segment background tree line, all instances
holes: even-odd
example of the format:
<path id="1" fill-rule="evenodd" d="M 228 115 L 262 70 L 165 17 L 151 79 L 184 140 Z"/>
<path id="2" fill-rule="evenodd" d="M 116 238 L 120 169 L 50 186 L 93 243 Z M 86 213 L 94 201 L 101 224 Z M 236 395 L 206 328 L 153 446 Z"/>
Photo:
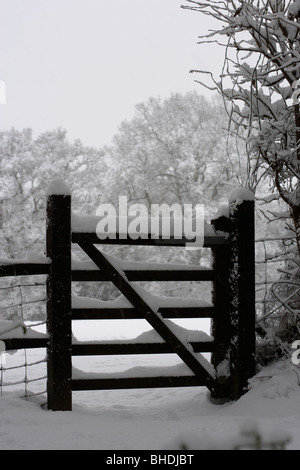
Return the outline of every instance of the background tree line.
<path id="1" fill-rule="evenodd" d="M 239 184 L 246 185 L 249 172 L 246 162 L 238 151 L 234 134 L 228 134 L 228 116 L 221 100 L 217 95 L 210 101 L 194 91 L 186 94 L 172 94 L 168 99 L 152 98 L 136 106 L 132 120 L 122 122 L 110 145 L 98 149 L 86 146 L 78 140 L 71 143 L 68 139 L 66 130 L 60 128 L 46 132 L 34 138 L 32 129 L 17 130 L 13 129 L 0 132 L 1 179 L 0 202 L 1 216 L 0 220 L 1 258 L 23 258 L 32 252 L 40 255 L 44 253 L 45 235 L 46 192 L 49 182 L 57 176 L 64 178 L 72 192 L 73 210 L 78 213 L 94 215 L 100 203 L 113 203 L 117 207 L 119 195 L 127 196 L 129 204 L 141 202 L 149 208 L 152 203 L 204 203 L 207 220 L 211 219 L 221 205 L 226 204 L 229 192 Z M 176 248 L 162 249 L 150 247 L 140 249 L 124 247 L 104 248 L 122 259 L 150 262 L 165 262 L 209 265 L 210 250 L 192 251 Z M 211 283 L 185 283 L 167 282 L 163 283 L 150 283 L 146 286 L 156 294 L 200 297 L 209 302 L 211 294 Z M 108 283 L 76 283 L 74 290 L 76 294 L 100 298 L 104 300 L 113 299 L 120 294 Z M 37 302 L 22 309 L 27 319 L 43 318 L 44 313 L 42 305 Z M 19 304 L 20 287 L 6 294 L 6 298 L 12 305 Z M 26 290 L 26 295 L 35 300 L 43 299 L 43 286 L 39 295 L 35 286 Z M 14 318 L 16 310 L 12 308 L 1 312 L 8 318 Z M 81 254 L 75 251 L 74 256 L 81 259 Z"/>
<path id="2" fill-rule="evenodd" d="M 122 122 L 110 145 L 98 149 L 85 146 L 78 140 L 71 143 L 68 139 L 66 130 L 60 128 L 46 132 L 34 138 L 32 129 L 17 130 L 13 129 L 0 132 L 1 182 L 0 198 L 1 218 L 0 222 L 1 258 L 24 258 L 33 252 L 39 255 L 44 254 L 45 234 L 46 193 L 49 182 L 57 176 L 64 178 L 71 190 L 73 210 L 78 213 L 94 215 L 100 203 L 113 203 L 117 208 L 119 195 L 128 196 L 128 204 L 141 202 L 149 207 L 154 203 L 205 204 L 206 216 L 209 220 L 220 205 L 226 203 L 228 194 L 241 177 L 240 164 L 233 142 L 227 135 L 228 119 L 220 99 L 207 100 L 196 92 L 172 94 L 168 99 L 152 98 L 136 106 L 132 120 Z M 171 248 L 162 250 L 158 248 L 115 248 L 105 247 L 108 251 L 116 253 L 121 258 L 147 262 L 208 263 L 208 251 L 203 253 L 200 261 L 200 251 Z M 161 290 L 166 295 L 192 295 L 210 300 L 211 288 L 205 284 L 199 290 L 199 283 L 187 283 L 184 287 L 169 282 L 148 285 L 155 292 Z M 76 284 L 75 293 L 108 299 L 119 295 L 109 283 Z M 81 259 L 81 254 L 75 251 L 74 256 Z M 36 310 L 32 314 L 28 308 L 28 315 L 36 316 Z"/>

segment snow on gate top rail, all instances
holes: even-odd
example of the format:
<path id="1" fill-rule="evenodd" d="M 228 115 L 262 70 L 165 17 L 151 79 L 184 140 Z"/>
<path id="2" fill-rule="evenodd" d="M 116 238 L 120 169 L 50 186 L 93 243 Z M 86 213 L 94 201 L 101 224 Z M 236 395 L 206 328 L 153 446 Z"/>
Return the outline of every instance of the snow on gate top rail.
<path id="1" fill-rule="evenodd" d="M 139 236 L 131 236 L 137 234 L 121 233 L 117 230 L 122 223 L 120 216 L 113 221 L 116 225 L 117 231 L 111 233 L 105 232 L 107 238 L 101 239 L 97 233 L 97 225 L 104 218 L 100 216 L 84 215 L 72 214 L 72 220 L 71 224 L 72 230 L 72 243 L 84 242 L 88 242 L 96 244 L 110 244 L 133 245 L 171 246 L 181 246 L 192 245 L 196 238 L 190 238 L 186 233 L 180 238 L 176 238 L 172 230 L 172 219 L 171 217 L 170 236 L 164 238 L 161 233 L 151 231 L 139 233 Z M 204 230 L 203 247 L 210 247 L 216 245 L 222 245 L 227 244 L 227 235 L 223 232 L 216 232 L 210 224 L 204 221 Z M 150 216 L 145 223 L 148 227 L 152 227 L 151 222 L 152 218 Z M 135 217 L 128 217 L 129 224 L 135 220 Z"/>

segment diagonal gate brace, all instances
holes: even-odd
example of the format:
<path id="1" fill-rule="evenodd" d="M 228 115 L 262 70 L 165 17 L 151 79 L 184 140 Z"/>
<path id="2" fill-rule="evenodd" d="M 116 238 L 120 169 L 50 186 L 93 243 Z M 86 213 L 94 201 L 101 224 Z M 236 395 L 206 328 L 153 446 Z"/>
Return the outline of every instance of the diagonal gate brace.
<path id="1" fill-rule="evenodd" d="M 77 243 L 82 249 L 101 270 L 105 271 L 109 277 L 111 281 L 130 302 L 136 309 L 150 324 L 166 342 L 170 347 L 174 353 L 176 353 L 195 375 L 201 381 L 201 385 L 206 385 L 210 390 L 213 386 L 214 379 L 204 367 L 199 362 L 193 353 L 187 347 L 168 327 L 163 320 L 151 307 L 147 301 L 143 299 L 135 288 L 131 285 L 123 271 L 119 271 L 107 258 L 104 254 L 97 249 L 93 244 L 87 243 Z"/>

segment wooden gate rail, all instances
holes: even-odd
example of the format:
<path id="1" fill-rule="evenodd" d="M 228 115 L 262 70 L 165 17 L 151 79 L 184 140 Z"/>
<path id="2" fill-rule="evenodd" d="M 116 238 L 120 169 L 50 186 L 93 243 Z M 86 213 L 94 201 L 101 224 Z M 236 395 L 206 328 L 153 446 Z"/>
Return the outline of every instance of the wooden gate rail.
<path id="1" fill-rule="evenodd" d="M 19 262 L 14 260 L 10 260 L 10 262 L 6 264 L 0 264 L 0 277 L 17 276 L 40 275 L 48 275 L 50 270 L 49 264 L 45 263 L 41 263 Z M 5 263 L 5 261 L 2 262 Z"/>
<path id="2" fill-rule="evenodd" d="M 25 338 L 27 337 L 19 338 L 2 338 L 1 336 L 1 342 L 2 340 L 5 344 L 5 350 L 10 351 L 8 350 L 30 349 L 42 348 L 46 348 L 48 343 L 48 339 L 47 337 L 35 338 Z"/>
<path id="3" fill-rule="evenodd" d="M 79 344 L 72 344 L 72 356 L 91 355 L 114 355 L 157 354 L 172 353 L 173 351 L 171 347 L 166 343 L 104 343 L 83 343 Z M 214 341 L 191 341 L 190 343 L 195 353 L 204 352 L 213 352 L 215 348 L 215 344 Z"/>
<path id="4" fill-rule="evenodd" d="M 162 376 L 160 377 L 139 377 L 138 379 L 129 377 L 127 378 L 122 378 L 110 379 L 112 378 L 83 380 L 77 379 L 72 379 L 72 390 L 76 391 L 89 390 L 102 390 L 125 389 L 155 388 L 176 387 L 203 386 L 207 385 L 196 376 L 180 376 L 168 377 Z"/>
<path id="5" fill-rule="evenodd" d="M 214 277 L 214 269 L 202 268 L 195 269 L 195 266 L 190 269 L 184 265 L 184 271 L 178 267 L 177 269 L 160 269 L 156 268 L 148 269 L 144 269 L 142 266 L 137 269 L 124 269 L 124 273 L 129 281 L 208 281 L 213 281 Z M 11 262 L 4 264 L 0 264 L 0 277 L 16 276 L 47 275 L 50 273 L 50 264 L 46 262 L 44 263 L 37 263 L 12 260 L 8 260 Z M 106 273 L 102 272 L 98 269 L 72 269 L 72 281 L 108 281 L 109 279 Z M 2 262 L 5 263 L 4 259 Z"/>
<path id="6" fill-rule="evenodd" d="M 125 308 L 72 308 L 72 318 L 78 320 L 84 319 L 87 320 L 105 320 L 119 319 L 117 320 L 126 319 L 143 319 L 137 309 L 129 307 Z M 211 307 L 187 307 L 177 308 L 173 307 L 171 308 L 163 307 L 159 309 L 159 312 L 163 318 L 213 318 L 215 309 L 212 305 Z"/>
<path id="7" fill-rule="evenodd" d="M 135 246 L 148 246 L 179 247 L 183 247 L 196 241 L 193 239 L 188 239 L 184 237 L 177 239 L 171 236 L 169 239 L 157 238 L 152 238 L 150 232 L 148 238 L 140 238 L 136 239 L 126 238 L 128 239 L 119 238 L 119 234 L 116 232 L 116 238 L 107 238 L 100 240 L 95 231 L 91 232 L 72 232 L 72 242 L 80 244 L 81 243 L 121 245 L 124 246 L 128 245 Z M 212 236 L 208 235 L 204 237 L 203 248 L 209 247 L 210 248 L 216 245 L 226 245 L 227 241 L 224 236 L 216 234 Z"/>
<path id="8" fill-rule="evenodd" d="M 183 270 L 175 269 L 177 270 L 149 269 L 143 269 L 142 267 L 138 269 L 124 269 L 124 273 L 129 281 L 166 281 L 164 280 L 173 281 L 213 281 L 214 277 L 214 271 L 211 269 L 199 269 L 197 270 L 193 269 L 189 270 L 185 269 Z M 97 270 L 72 270 L 72 281 L 109 281 L 107 274 Z"/>

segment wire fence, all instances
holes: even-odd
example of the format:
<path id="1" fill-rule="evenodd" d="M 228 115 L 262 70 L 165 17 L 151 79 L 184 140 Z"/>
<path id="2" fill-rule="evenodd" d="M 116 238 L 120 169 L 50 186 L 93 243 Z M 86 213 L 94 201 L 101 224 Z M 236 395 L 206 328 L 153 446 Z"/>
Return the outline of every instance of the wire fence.
<path id="1" fill-rule="evenodd" d="M 46 331 L 46 287 L 45 276 L 35 276 L 34 281 L 32 276 L 22 276 L 18 277 L 1 278 L 0 325 L 0 333 L 8 332 L 8 324 L 7 320 L 14 325 L 19 325 L 26 330 L 28 328 L 45 333 Z M 46 348 L 39 349 L 22 349 L 3 352 L 0 356 L 0 395 L 2 396 L 4 392 L 14 392 L 19 394 L 27 399 L 34 396 L 39 396 L 44 397 L 46 393 L 46 381 L 47 377 L 46 356 Z"/>
<path id="2" fill-rule="evenodd" d="M 289 254 L 289 245 L 293 240 L 289 238 L 262 238 L 256 240 L 256 304 L 259 321 L 261 321 L 265 315 L 271 315 L 270 307 L 270 303 L 276 303 L 276 299 L 269 296 L 272 289 L 272 285 L 278 281 L 285 267 L 286 261 Z"/>
<path id="3" fill-rule="evenodd" d="M 270 238 L 263 238 L 256 240 L 256 310 L 258 331 L 264 332 L 262 336 L 270 335 L 270 323 L 278 325 L 287 323 L 287 315 L 295 321 L 300 315 L 300 278 L 297 282 L 297 273 L 299 269 L 298 258 L 295 254 L 295 243 L 293 238 L 274 237 Z M 20 324 L 42 333 L 46 333 L 46 276 L 40 276 L 24 276 L 1 278 L 0 325 L 0 335 L 2 319 L 16 321 Z M 46 348 L 38 349 L 25 349 L 0 353 L 0 396 L 7 392 L 16 392 L 27 399 L 32 397 L 41 396 L 41 400 L 46 401 L 46 383 L 47 377 Z M 282 350 L 285 346 L 284 339 L 277 335 L 276 340 Z M 300 330 L 296 330 L 295 335 L 295 339 L 300 339 Z"/>
<path id="4" fill-rule="evenodd" d="M 290 357 L 290 346 L 292 342 L 300 338 L 300 294 L 299 258 L 296 245 L 295 238 L 289 237 L 274 237 L 261 239 L 256 241 L 256 317 L 258 337 L 258 343 L 262 346 L 261 350 L 266 360 L 271 359 L 275 355 Z"/>

